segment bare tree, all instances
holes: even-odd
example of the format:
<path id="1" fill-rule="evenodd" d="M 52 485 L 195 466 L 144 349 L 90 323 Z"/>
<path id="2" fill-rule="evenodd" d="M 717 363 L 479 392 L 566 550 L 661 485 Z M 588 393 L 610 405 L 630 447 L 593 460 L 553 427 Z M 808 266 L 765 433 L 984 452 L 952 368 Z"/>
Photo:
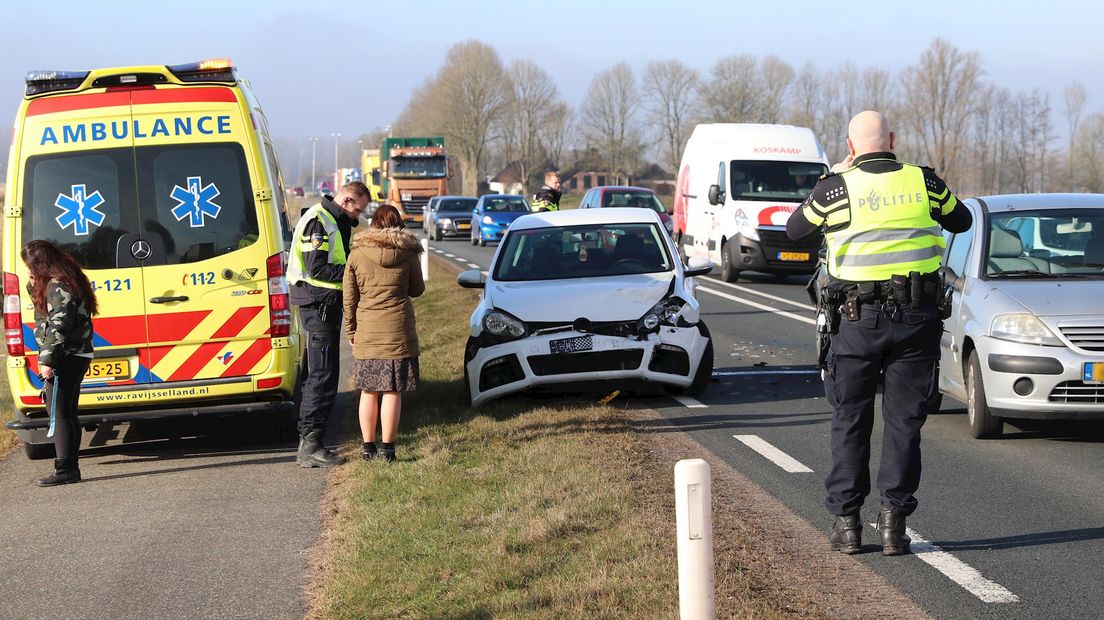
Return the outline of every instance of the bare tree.
<path id="1" fill-rule="evenodd" d="M 759 81 L 762 87 L 757 121 L 767 123 L 778 123 L 782 121 L 791 88 L 796 76 L 794 69 L 782 59 L 773 55 L 768 55 L 761 61 L 759 69 Z"/>
<path id="2" fill-rule="evenodd" d="M 586 139 L 597 148 L 608 170 L 617 177 L 628 177 L 639 160 L 640 136 L 636 120 L 639 103 L 639 95 L 632 71 L 627 63 L 620 63 L 597 75 L 592 81 L 580 112 L 581 127 Z"/>
<path id="3" fill-rule="evenodd" d="M 1075 172 L 1079 191 L 1100 192 L 1104 191 L 1104 113 L 1096 113 L 1086 118 L 1076 140 L 1074 152 L 1077 164 L 1075 168 Z"/>
<path id="4" fill-rule="evenodd" d="M 1082 84 L 1075 81 L 1064 89 L 1064 98 L 1066 110 L 1067 127 L 1069 134 L 1067 158 L 1068 162 L 1069 189 L 1073 191 L 1074 175 L 1074 145 L 1086 99 L 1086 93 Z"/>
<path id="5" fill-rule="evenodd" d="M 517 60 L 512 63 L 508 72 L 511 90 L 508 104 L 503 115 L 509 130 L 509 141 L 517 150 L 510 159 L 517 163 L 519 175 L 528 192 L 530 179 L 534 168 L 544 162 L 546 158 L 541 142 L 541 130 L 549 123 L 558 103 L 558 91 L 550 76 L 530 60 Z"/>
<path id="6" fill-rule="evenodd" d="M 712 70 L 712 80 L 701 85 L 701 97 L 713 122 L 753 122 L 758 120 L 760 112 L 760 85 L 756 57 L 746 53 L 735 56 L 729 56 L 717 61 Z"/>
<path id="7" fill-rule="evenodd" d="M 906 69 L 901 78 L 903 98 L 909 104 L 901 109 L 905 122 L 910 125 L 927 161 L 953 186 L 959 172 L 957 168 L 961 152 L 968 141 L 969 120 L 974 111 L 973 97 L 979 89 L 983 72 L 977 52 L 964 53 L 943 39 L 937 37 L 922 55 L 919 64 Z"/>
<path id="8" fill-rule="evenodd" d="M 670 171 L 678 171 L 682 152 L 693 126 L 692 116 L 697 102 L 697 86 L 701 78 L 697 72 L 678 60 L 649 62 L 642 79 L 645 104 L 648 119 L 659 127 L 660 157 Z"/>
<path id="9" fill-rule="evenodd" d="M 554 104 L 543 126 L 539 128 L 539 136 L 542 147 L 548 158 L 548 163 L 555 168 L 560 168 L 564 163 L 564 151 L 571 140 L 575 129 L 575 113 L 567 103 L 561 101 Z"/>

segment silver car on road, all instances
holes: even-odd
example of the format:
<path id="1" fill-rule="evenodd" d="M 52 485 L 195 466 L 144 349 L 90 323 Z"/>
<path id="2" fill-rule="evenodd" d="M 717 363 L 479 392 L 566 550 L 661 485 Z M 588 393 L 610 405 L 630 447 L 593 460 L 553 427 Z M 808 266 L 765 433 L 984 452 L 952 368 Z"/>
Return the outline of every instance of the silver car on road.
<path id="1" fill-rule="evenodd" d="M 1000 437 L 1005 419 L 1104 419 L 1104 194 L 1034 194 L 989 196 L 964 201 L 975 218 L 970 231 L 948 235 L 943 271 L 947 282 L 954 286 L 952 314 L 945 322 L 941 343 L 939 392 L 965 402 L 972 436 L 979 438 Z"/>

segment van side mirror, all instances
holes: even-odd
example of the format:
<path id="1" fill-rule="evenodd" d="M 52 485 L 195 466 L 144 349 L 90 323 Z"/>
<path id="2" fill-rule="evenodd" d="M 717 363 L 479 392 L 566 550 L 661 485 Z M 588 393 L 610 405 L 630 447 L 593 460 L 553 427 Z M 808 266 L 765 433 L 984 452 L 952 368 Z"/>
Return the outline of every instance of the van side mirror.
<path id="1" fill-rule="evenodd" d="M 706 275 L 713 271 L 714 265 L 710 260 L 697 257 L 690 257 L 687 263 L 687 267 L 684 271 L 684 277 L 692 277 Z"/>
<path id="2" fill-rule="evenodd" d="M 717 205 L 723 203 L 725 199 L 725 195 L 717 184 L 714 184 L 709 187 L 708 194 L 708 200 L 711 205 Z"/>
<path id="3" fill-rule="evenodd" d="M 486 277 L 480 270 L 474 269 L 461 272 L 457 277 L 457 282 L 461 287 L 468 288 L 484 288 L 486 281 Z"/>

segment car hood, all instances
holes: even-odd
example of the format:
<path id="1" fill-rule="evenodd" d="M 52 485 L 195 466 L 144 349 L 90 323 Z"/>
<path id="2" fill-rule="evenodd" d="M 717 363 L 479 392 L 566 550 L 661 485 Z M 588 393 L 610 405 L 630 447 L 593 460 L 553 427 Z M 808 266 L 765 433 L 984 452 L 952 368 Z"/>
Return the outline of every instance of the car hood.
<path id="1" fill-rule="evenodd" d="M 579 317 L 593 321 L 621 321 L 638 319 L 668 294 L 674 274 L 670 272 L 629 275 L 571 280 L 558 280 L 519 282 L 490 282 L 486 289 L 491 305 L 507 312 L 524 322 L 572 322 Z"/>
<path id="2" fill-rule="evenodd" d="M 450 211 L 439 210 L 436 214 L 437 217 L 445 217 L 449 218 L 464 217 L 472 217 L 472 210 L 468 210 Z"/>
<path id="3" fill-rule="evenodd" d="M 1039 316 L 1064 316 L 1104 314 L 1104 309 L 1099 301 L 1104 298 L 1104 280 L 1043 280 L 1021 281 L 995 281 L 989 280 L 988 284 L 1009 298 L 1017 302 Z"/>

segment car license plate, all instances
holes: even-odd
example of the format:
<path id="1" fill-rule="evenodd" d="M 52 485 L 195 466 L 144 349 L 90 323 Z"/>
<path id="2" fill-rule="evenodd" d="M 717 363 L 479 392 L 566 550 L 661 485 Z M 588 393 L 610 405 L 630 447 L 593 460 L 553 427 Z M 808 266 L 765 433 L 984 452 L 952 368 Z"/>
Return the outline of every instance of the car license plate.
<path id="1" fill-rule="evenodd" d="M 1086 362 L 1084 365 L 1083 382 L 1087 384 L 1100 384 L 1104 383 L 1104 362 Z"/>
<path id="2" fill-rule="evenodd" d="M 85 374 L 84 381 L 100 381 L 124 378 L 129 378 L 130 374 L 129 361 L 124 359 L 93 360 Z"/>
<path id="3" fill-rule="evenodd" d="M 551 354 L 580 352 L 581 351 L 589 351 L 593 349 L 593 339 L 590 335 L 549 341 Z"/>
<path id="4" fill-rule="evenodd" d="M 778 260 L 785 261 L 808 261 L 810 257 L 810 254 L 806 252 L 778 252 Z"/>
<path id="5" fill-rule="evenodd" d="M 471 228 L 470 224 L 458 224 L 457 227 L 458 230 L 468 230 Z"/>

